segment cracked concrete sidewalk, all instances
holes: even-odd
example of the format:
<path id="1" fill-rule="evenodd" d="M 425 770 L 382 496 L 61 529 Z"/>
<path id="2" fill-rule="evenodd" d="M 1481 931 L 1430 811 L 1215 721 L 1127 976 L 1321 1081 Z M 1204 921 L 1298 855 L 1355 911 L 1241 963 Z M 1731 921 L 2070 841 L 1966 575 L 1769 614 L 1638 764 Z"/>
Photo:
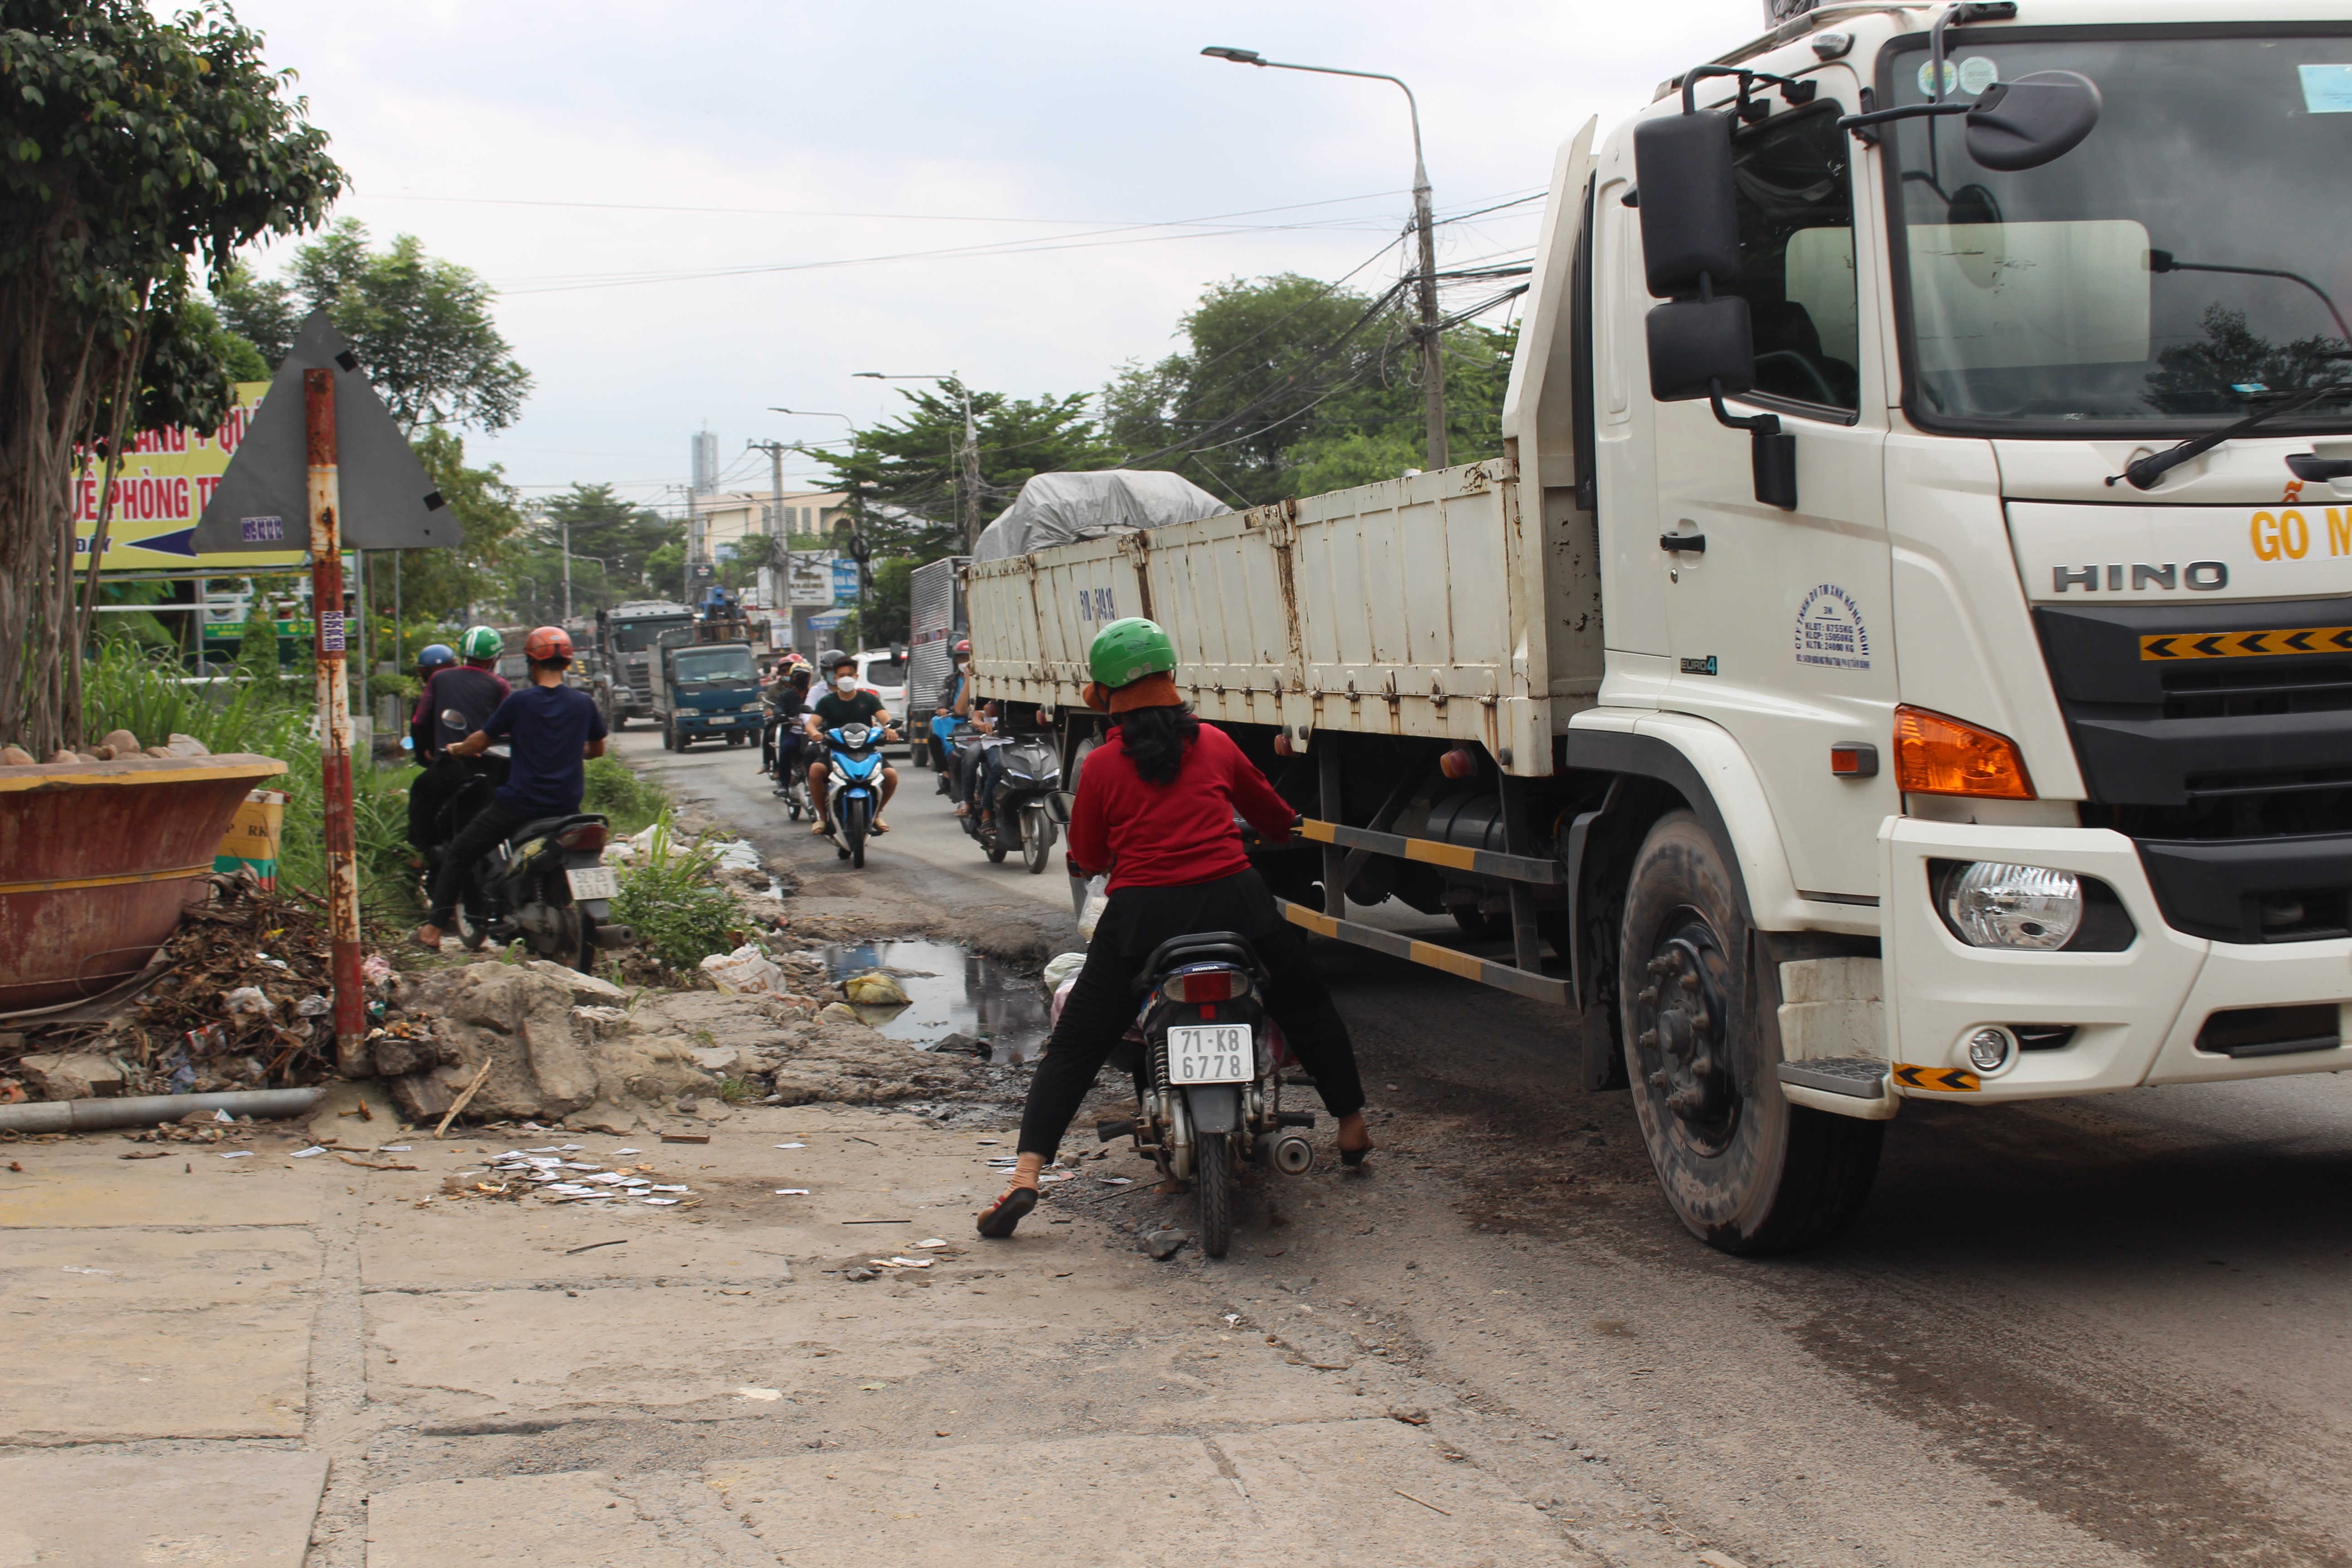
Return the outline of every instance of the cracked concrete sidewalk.
<path id="1" fill-rule="evenodd" d="M 208 1568 L 456 1568 L 531 1558 L 626 1567 L 1066 1558 L 1113 1564 L 1282 1559 L 1286 1564 L 1570 1564 L 1604 1561 L 1486 1459 L 1476 1414 L 1410 1370 L 1365 1354 L 1334 1317 L 1249 1308 L 1218 1273 L 1155 1264 L 1077 1206 L 1048 1201 L 1012 1243 L 978 1242 L 970 1216 L 994 1191 L 992 1136 L 878 1110 L 808 1106 L 740 1112 L 701 1144 L 635 1143 L 701 1202 L 675 1208 L 449 1200 L 443 1180 L 515 1143 L 409 1135 L 411 1173 L 290 1158 L 295 1136 L 263 1134 L 247 1160 L 199 1147 L 135 1162 L 108 1135 L 11 1147 L 24 1171 L 0 1177 L 0 1352 L 14 1370 L 0 1390 L 0 1565 L 208 1564 Z M 530 1138 L 604 1157 L 632 1141 L 578 1131 Z M 842 1268 L 895 1256 L 933 1260 L 857 1284 Z"/>

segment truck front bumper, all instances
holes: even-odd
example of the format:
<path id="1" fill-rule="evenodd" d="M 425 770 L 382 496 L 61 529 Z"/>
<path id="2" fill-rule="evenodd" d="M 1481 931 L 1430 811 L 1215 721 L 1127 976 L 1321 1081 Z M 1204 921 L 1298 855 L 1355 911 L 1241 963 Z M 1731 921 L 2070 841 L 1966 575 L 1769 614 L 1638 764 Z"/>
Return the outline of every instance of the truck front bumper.
<path id="1" fill-rule="evenodd" d="M 2345 1035 L 2352 1013 L 2352 939 L 2247 945 L 2210 942 L 2168 927 L 2131 839 L 2109 830 L 1979 826 L 1890 816 L 1879 833 L 1884 1017 L 1896 1093 L 1916 1098 L 2021 1100 L 2096 1092 L 2148 1084 L 2209 1081 L 2343 1070 L 2352 1066 Z M 2138 933 L 2125 951 L 2037 952 L 1972 948 L 1955 936 L 1934 907 L 1931 861 L 2006 861 L 2067 871 L 2105 883 L 2118 897 Z M 2225 1009 L 2333 1006 L 2335 1047 L 2234 1056 L 2199 1048 L 2199 1037 L 2211 1015 Z M 1967 1041 L 1985 1026 L 2072 1027 L 2063 1046 L 2012 1052 L 2008 1065 L 1989 1075 L 1970 1068 Z"/>

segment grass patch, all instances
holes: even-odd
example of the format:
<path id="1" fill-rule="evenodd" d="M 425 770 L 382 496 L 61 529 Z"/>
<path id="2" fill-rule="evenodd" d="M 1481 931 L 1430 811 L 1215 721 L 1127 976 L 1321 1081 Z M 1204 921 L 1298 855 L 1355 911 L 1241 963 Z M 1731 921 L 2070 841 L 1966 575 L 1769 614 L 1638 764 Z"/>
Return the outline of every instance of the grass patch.
<path id="1" fill-rule="evenodd" d="M 609 754 L 587 760 L 583 811 L 607 816 L 616 836 L 634 835 L 654 823 L 670 805 L 668 795 L 663 786 Z"/>
<path id="2" fill-rule="evenodd" d="M 618 890 L 612 906 L 614 921 L 634 928 L 638 944 L 675 972 L 691 972 L 709 955 L 732 951 L 730 931 L 740 922 L 740 910 L 728 892 L 711 880 L 717 852 L 700 842 L 680 845 L 675 835 L 671 815 L 664 808 L 641 859 L 618 872 Z"/>

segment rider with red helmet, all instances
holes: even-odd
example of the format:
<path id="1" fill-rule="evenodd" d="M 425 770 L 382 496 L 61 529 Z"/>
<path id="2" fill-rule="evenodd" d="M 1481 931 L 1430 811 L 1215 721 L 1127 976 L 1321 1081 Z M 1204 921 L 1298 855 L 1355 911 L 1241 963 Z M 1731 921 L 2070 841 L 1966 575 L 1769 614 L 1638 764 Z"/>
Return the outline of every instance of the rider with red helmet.
<path id="1" fill-rule="evenodd" d="M 451 756 L 477 756 L 496 741 L 506 741 L 511 756 L 509 777 L 491 800 L 455 837 L 431 878 L 427 922 L 415 932 L 420 943 L 436 951 L 476 865 L 492 847 L 529 821 L 578 813 L 584 790 L 584 760 L 604 754 L 606 728 L 593 699 L 584 691 L 563 684 L 574 655 L 571 637 L 559 626 L 535 628 L 524 642 L 530 683 L 509 696 L 477 731 L 445 748 Z"/>

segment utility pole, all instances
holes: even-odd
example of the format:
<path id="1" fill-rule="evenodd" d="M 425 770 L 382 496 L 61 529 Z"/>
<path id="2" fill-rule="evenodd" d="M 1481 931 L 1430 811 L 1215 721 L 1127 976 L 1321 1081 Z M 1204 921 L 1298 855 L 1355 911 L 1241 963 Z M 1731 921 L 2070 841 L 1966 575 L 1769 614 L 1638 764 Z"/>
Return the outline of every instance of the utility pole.
<path id="1" fill-rule="evenodd" d="M 1425 412 L 1425 463 L 1430 469 L 1449 467 L 1433 246 L 1432 188 L 1425 170 L 1416 98 L 1402 79 L 1389 74 L 1270 61 L 1250 49 L 1211 46 L 1200 51 L 1206 57 L 1259 67 L 1384 80 L 1398 86 L 1407 97 L 1414 147 L 1415 164 L 1412 191 L 1418 248 L 1418 300 L 1420 325 L 1415 335 L 1420 339 L 1424 364 Z"/>
<path id="2" fill-rule="evenodd" d="M 562 523 L 562 545 L 563 563 L 563 620 L 567 626 L 572 616 L 573 609 L 572 574 L 572 555 L 569 546 L 569 534 L 570 523 L 568 518 Z"/>

